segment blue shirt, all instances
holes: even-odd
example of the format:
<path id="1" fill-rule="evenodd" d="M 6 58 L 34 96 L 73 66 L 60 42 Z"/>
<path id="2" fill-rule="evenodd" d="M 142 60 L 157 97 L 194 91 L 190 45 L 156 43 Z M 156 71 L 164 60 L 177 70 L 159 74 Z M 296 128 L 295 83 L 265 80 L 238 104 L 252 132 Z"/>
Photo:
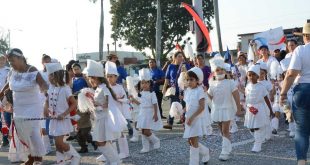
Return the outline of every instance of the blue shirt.
<path id="1" fill-rule="evenodd" d="M 117 69 L 119 75 L 117 81 L 118 84 L 123 84 L 122 80 L 126 80 L 127 74 L 127 73 L 124 67 L 120 66 L 118 66 Z"/>
<path id="2" fill-rule="evenodd" d="M 179 89 L 178 85 L 177 80 L 180 74 L 181 70 L 180 65 L 170 64 L 169 65 L 167 69 L 165 78 L 168 79 L 169 79 L 169 85 L 171 86 L 175 86 L 176 88 L 176 95 L 180 94 L 179 93 Z M 186 63 L 182 63 L 186 65 L 186 69 L 188 70 L 190 69 L 190 65 Z"/>
<path id="3" fill-rule="evenodd" d="M 165 74 L 162 70 L 162 69 L 155 67 L 157 68 L 151 69 L 150 67 L 150 70 L 153 82 L 154 82 L 153 89 L 153 91 L 158 92 L 159 92 L 159 90 L 160 84 L 155 83 L 155 81 L 159 80 L 163 78 L 165 78 Z"/>
<path id="4" fill-rule="evenodd" d="M 72 88 L 72 92 L 73 94 L 80 91 L 82 89 L 88 87 L 86 80 L 85 81 L 84 77 L 73 77 Z"/>

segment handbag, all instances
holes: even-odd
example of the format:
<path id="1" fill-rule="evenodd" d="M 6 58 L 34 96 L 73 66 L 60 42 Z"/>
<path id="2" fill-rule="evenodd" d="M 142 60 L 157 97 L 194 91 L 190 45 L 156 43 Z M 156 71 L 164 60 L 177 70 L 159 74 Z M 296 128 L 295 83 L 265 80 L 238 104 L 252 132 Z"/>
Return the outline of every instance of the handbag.
<path id="1" fill-rule="evenodd" d="M 167 97 L 171 96 L 176 94 L 176 89 L 173 85 L 172 87 L 169 87 L 166 92 L 164 96 Z"/>

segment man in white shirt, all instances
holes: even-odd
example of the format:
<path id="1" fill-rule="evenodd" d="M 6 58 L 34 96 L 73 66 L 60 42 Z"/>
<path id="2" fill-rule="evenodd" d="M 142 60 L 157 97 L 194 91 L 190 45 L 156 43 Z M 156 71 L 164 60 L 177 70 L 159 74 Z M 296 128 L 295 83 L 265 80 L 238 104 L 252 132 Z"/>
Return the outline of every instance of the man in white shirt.
<path id="1" fill-rule="evenodd" d="M 305 45 L 298 46 L 293 52 L 291 61 L 283 83 L 283 87 L 280 96 L 280 103 L 283 104 L 287 102 L 287 93 L 289 89 L 293 83 L 298 74 L 300 77 L 298 84 L 294 88 L 293 100 L 292 105 L 293 115 L 296 122 L 295 145 L 296 152 L 298 163 L 298 165 L 305 165 L 307 158 L 307 152 L 309 148 L 310 124 L 310 64 L 310 23 L 306 23 L 303 28 L 303 32 L 297 34 L 303 36 L 303 38 Z"/>
<path id="2" fill-rule="evenodd" d="M 277 60 L 276 59 L 276 58 L 270 55 L 269 53 L 269 49 L 267 45 L 263 45 L 259 47 L 259 53 L 261 57 L 257 62 L 258 63 L 265 62 L 267 64 L 268 72 L 270 72 L 270 67 L 272 62 Z"/>

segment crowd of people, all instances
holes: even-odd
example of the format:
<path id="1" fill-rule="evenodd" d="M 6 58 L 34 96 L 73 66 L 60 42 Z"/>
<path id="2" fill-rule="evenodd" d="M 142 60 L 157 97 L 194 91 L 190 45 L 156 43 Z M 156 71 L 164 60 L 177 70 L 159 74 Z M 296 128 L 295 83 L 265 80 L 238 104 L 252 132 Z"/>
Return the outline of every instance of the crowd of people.
<path id="1" fill-rule="evenodd" d="M 110 54 L 105 63 L 88 60 L 86 68 L 82 68 L 78 61 L 71 60 L 64 69 L 58 61 L 45 54 L 42 58 L 43 71 L 38 71 L 35 67 L 28 64 L 22 51 L 17 48 L 11 49 L 5 54 L 0 54 L 1 117 L 2 147 L 9 146 L 8 158 L 12 162 L 23 162 L 27 165 L 37 165 L 42 164 L 44 156 L 52 151 L 52 144 L 56 149 L 56 164 L 80 164 L 81 155 L 88 152 L 88 143 L 101 152 L 100 156 L 96 158 L 98 162 L 105 162 L 112 165 L 120 164 L 121 160 L 130 156 L 130 152 L 126 135 L 130 136 L 129 141 L 134 143 L 139 141 L 141 136 L 142 148 L 140 154 L 160 149 L 160 140 L 154 132 L 163 129 L 173 129 L 174 119 L 179 118 L 178 123 L 184 126 L 183 138 L 187 139 L 190 146 L 189 165 L 198 165 L 201 160 L 206 165 L 210 158 L 209 149 L 199 142 L 199 137 L 212 135 L 212 123 L 217 124 L 221 135 L 222 145 L 219 159 L 223 161 L 230 160 L 232 151 L 231 134 L 239 131 L 236 121 L 244 121 L 244 125 L 254 137 L 252 152 L 261 152 L 263 143 L 269 140 L 273 134 L 278 134 L 279 120 L 284 117 L 287 121 L 290 137 L 295 137 L 295 145 L 298 164 L 302 165 L 306 163 L 309 145 L 310 123 L 309 101 L 310 79 L 309 57 L 310 53 L 310 23 L 304 26 L 302 34 L 305 45 L 298 46 L 296 40 L 288 40 L 286 50 L 277 49 L 271 52 L 267 45 L 260 45 L 256 51 L 256 44 L 252 42 L 256 60 L 248 60 L 247 54 L 243 52 L 238 52 L 237 62 L 233 63 L 231 59 L 225 59 L 218 53 L 209 60 L 210 66 L 206 65 L 205 56 L 201 54 L 196 55 L 194 59 L 186 59 L 184 52 L 180 50 L 176 51 L 171 60 L 166 63 L 162 69 L 156 65 L 156 60 L 152 59 L 148 61 L 149 67 L 140 69 L 138 74 L 127 76 L 126 70 L 120 65 L 117 54 Z M 164 97 L 170 99 L 169 116 L 164 116 L 163 112 L 162 101 Z M 80 147 L 78 152 L 68 141 L 76 138 Z M 167 119 L 167 124 L 163 124 L 162 119 Z M 6 66 L 6 60 L 10 64 L 10 68 Z"/>

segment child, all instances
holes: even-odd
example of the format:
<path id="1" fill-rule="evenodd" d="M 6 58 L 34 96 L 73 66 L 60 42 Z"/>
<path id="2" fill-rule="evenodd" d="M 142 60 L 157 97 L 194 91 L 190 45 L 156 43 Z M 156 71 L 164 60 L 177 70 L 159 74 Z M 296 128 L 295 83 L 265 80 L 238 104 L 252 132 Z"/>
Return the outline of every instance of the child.
<path id="1" fill-rule="evenodd" d="M 81 92 L 78 96 L 78 102 L 80 111 L 85 112 L 89 111 L 93 113 L 94 117 L 93 140 L 97 142 L 98 149 L 102 152 L 107 162 L 111 165 L 116 165 L 120 163 L 120 160 L 116 149 L 112 146 L 112 141 L 120 138 L 121 127 L 120 125 L 121 123 L 111 110 L 116 106 L 112 104 L 111 100 L 116 98 L 106 79 L 104 77 L 104 70 L 102 64 L 93 60 L 87 60 L 87 67 L 83 71 L 86 75 L 92 88 L 96 88 L 95 92 L 93 89 L 87 88 L 82 89 Z"/>
<path id="2" fill-rule="evenodd" d="M 150 144 L 154 145 L 153 146 L 152 149 L 159 149 L 160 147 L 160 139 L 156 137 L 154 133 L 151 132 L 151 130 L 156 130 L 154 131 L 161 129 L 163 126 L 157 103 L 157 100 L 155 92 L 151 91 L 152 87 L 151 75 L 149 69 L 144 68 L 140 70 L 139 71 L 139 80 L 140 78 L 139 86 L 141 90 L 139 93 L 137 98 L 131 98 L 133 102 L 134 102 L 140 106 L 140 112 L 138 118 L 137 124 L 137 128 L 143 129 L 142 130 L 142 145 L 143 147 L 140 153 L 146 153 L 150 151 Z"/>
<path id="3" fill-rule="evenodd" d="M 48 96 L 46 100 L 44 110 L 44 114 L 46 117 L 50 116 L 56 120 L 50 120 L 49 130 L 49 134 L 54 137 L 55 141 L 56 149 L 56 158 L 58 164 L 65 164 L 65 157 L 71 160 L 71 165 L 78 165 L 80 162 L 80 155 L 76 151 L 73 146 L 68 144 L 63 141 L 65 135 L 73 131 L 73 129 L 69 115 L 72 110 L 76 108 L 77 104 L 71 91 L 70 87 L 65 84 L 69 81 L 68 73 L 62 69 L 61 63 L 46 63 L 46 67 L 50 84 L 48 92 Z"/>
<path id="4" fill-rule="evenodd" d="M 268 92 L 268 96 L 269 100 L 271 95 L 272 95 L 272 91 L 273 87 L 271 82 L 269 81 L 267 76 L 268 74 L 268 68 L 266 63 L 262 62 L 258 63 L 258 64 L 260 67 L 260 73 L 258 82 L 262 84 Z M 265 107 L 266 112 L 267 113 L 265 113 L 268 119 L 266 122 L 266 125 L 264 131 L 265 129 L 265 140 L 270 140 L 271 136 L 271 128 L 270 111 L 266 108 Z"/>
<path id="5" fill-rule="evenodd" d="M 214 122 L 218 122 L 220 131 L 222 136 L 222 149 L 221 153 L 219 157 L 220 160 L 225 161 L 229 159 L 232 148 L 230 139 L 230 135 L 229 131 L 230 121 L 234 119 L 237 109 L 237 114 L 240 115 L 241 113 L 241 109 L 238 91 L 235 84 L 232 80 L 225 79 L 226 75 L 225 74 L 225 70 L 224 59 L 220 56 L 216 56 L 210 60 L 211 68 L 214 76 L 214 80 L 210 82 L 210 87 L 208 90 L 208 97 L 212 100 L 211 117 Z"/>
<path id="6" fill-rule="evenodd" d="M 249 128 L 252 133 L 254 132 L 254 137 L 255 141 L 252 150 L 252 152 L 260 152 L 261 150 L 261 146 L 263 142 L 265 139 L 265 134 L 264 129 L 266 125 L 266 123 L 268 119 L 266 113 L 266 108 L 265 103 L 267 104 L 270 111 L 270 114 L 272 114 L 272 110 L 270 102 L 268 98 L 268 92 L 266 88 L 260 83 L 258 83 L 259 76 L 260 74 L 260 66 L 258 65 L 252 65 L 249 69 L 247 74 L 249 82 L 245 89 L 246 101 L 247 110 L 246 111 L 244 126 L 248 128 Z"/>
<path id="7" fill-rule="evenodd" d="M 108 80 L 109 84 L 111 87 L 116 96 L 117 100 L 115 100 L 115 104 L 118 109 L 126 119 L 127 120 L 127 124 L 128 130 L 131 130 L 132 132 L 132 128 L 130 124 L 131 116 L 130 112 L 130 108 L 128 104 L 128 101 L 126 93 L 122 85 L 117 84 L 118 74 L 117 68 L 115 63 L 108 61 L 105 65 L 105 73 Z M 121 138 L 118 139 L 118 142 L 120 153 L 119 155 L 121 159 L 129 157 L 129 149 L 127 139 L 123 132 Z"/>
<path id="8" fill-rule="evenodd" d="M 202 155 L 202 163 L 207 164 L 210 158 L 209 153 L 209 149 L 200 143 L 198 141 L 200 137 L 206 135 L 206 130 L 204 122 L 208 122 L 202 119 L 205 119 L 203 113 L 205 109 L 205 95 L 204 90 L 201 84 L 203 80 L 203 73 L 201 69 L 196 66 L 188 71 L 186 76 L 188 83 L 188 87 L 185 91 L 184 98 L 185 103 L 186 101 L 186 112 L 185 117 L 186 115 L 185 130 L 182 138 L 187 138 L 190 145 L 190 160 L 189 164 L 199 164 L 199 155 Z"/>

